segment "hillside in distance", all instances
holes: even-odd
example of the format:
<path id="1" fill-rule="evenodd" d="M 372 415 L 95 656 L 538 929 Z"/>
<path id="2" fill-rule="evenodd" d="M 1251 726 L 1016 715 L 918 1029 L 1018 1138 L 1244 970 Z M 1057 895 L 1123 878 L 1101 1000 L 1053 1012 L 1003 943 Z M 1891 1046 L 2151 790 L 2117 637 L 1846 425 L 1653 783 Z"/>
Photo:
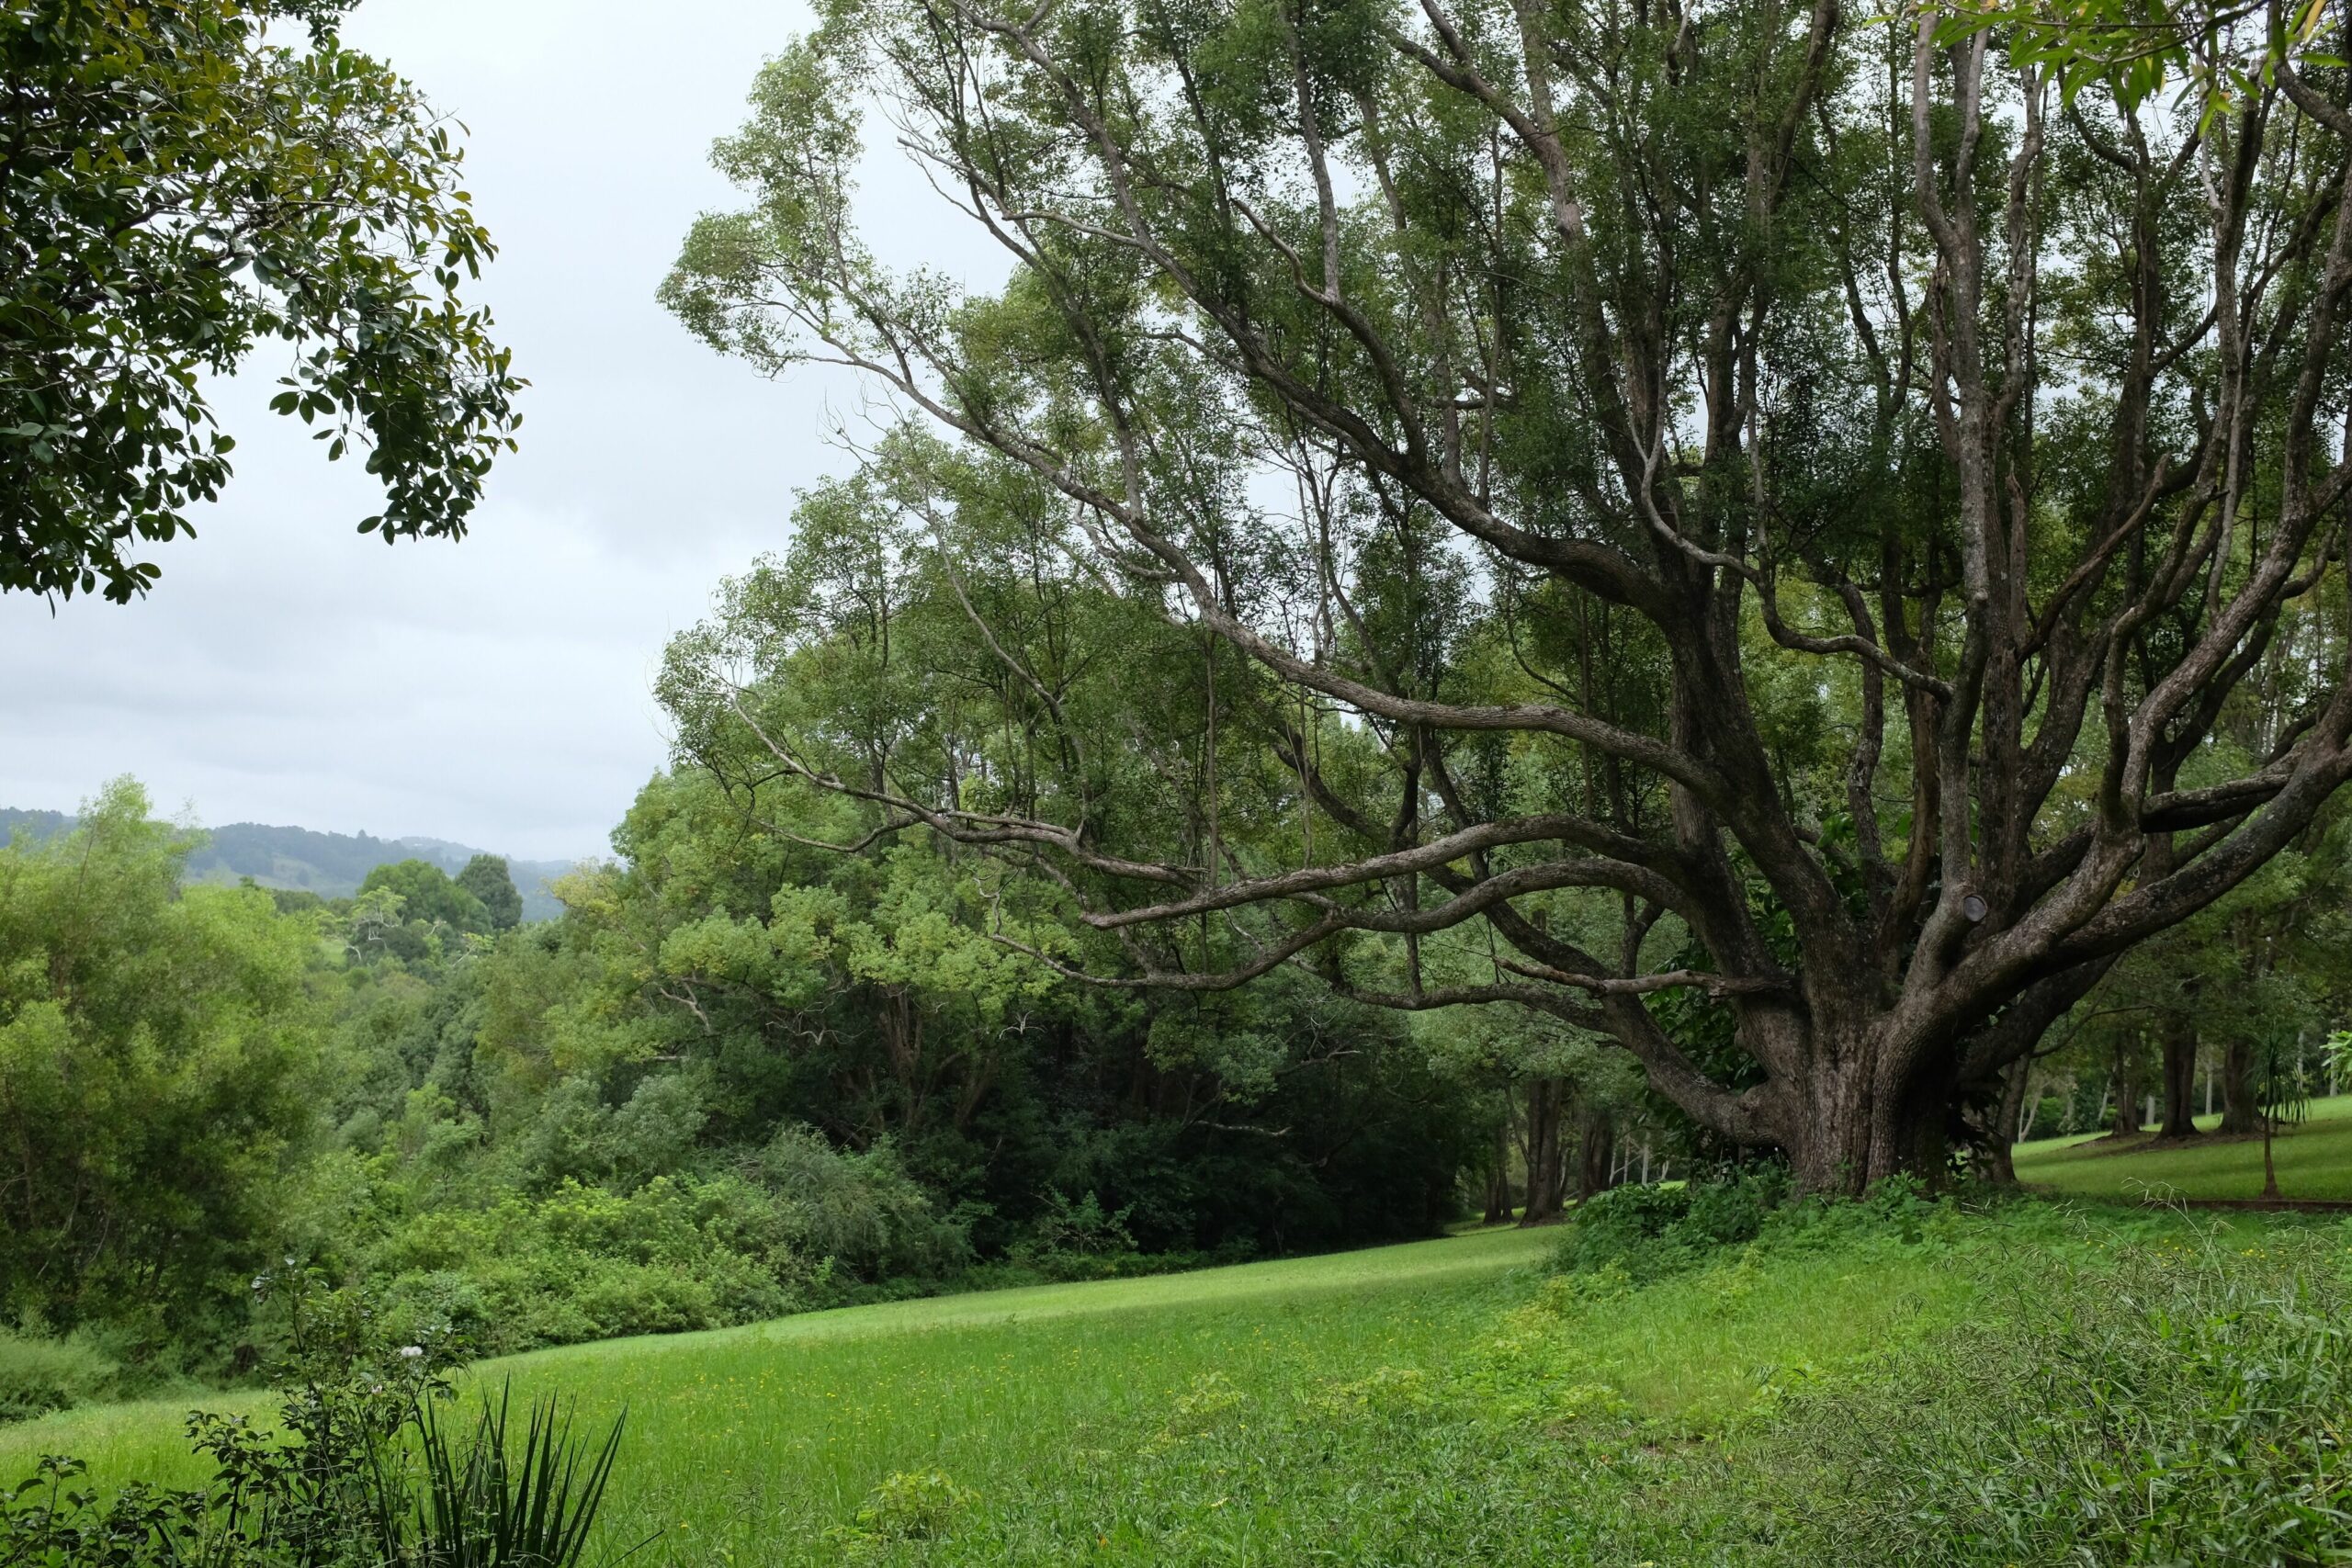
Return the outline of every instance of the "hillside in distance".
<path id="1" fill-rule="evenodd" d="M 346 834 L 255 823 L 233 823 L 208 829 L 206 842 L 189 860 L 187 874 L 196 882 L 232 883 L 246 876 L 264 886 L 309 890 L 325 897 L 349 896 L 375 866 L 413 858 L 427 861 L 453 876 L 481 850 L 430 837 L 379 838 L 368 833 Z M 562 908 L 550 890 L 553 882 L 574 868 L 573 861 L 533 861 L 507 857 L 510 873 L 522 899 L 526 921 L 555 918 Z M 0 808 L 0 840 L 19 830 L 40 838 L 72 828 L 74 817 L 52 810 Z"/>

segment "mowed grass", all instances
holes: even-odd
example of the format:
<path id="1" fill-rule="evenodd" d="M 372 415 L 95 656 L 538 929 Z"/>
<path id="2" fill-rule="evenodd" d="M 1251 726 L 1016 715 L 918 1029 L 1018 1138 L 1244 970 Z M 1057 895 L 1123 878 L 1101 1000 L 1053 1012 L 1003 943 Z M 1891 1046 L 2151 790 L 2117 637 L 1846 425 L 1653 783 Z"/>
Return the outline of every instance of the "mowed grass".
<path id="1" fill-rule="evenodd" d="M 599 1535 L 605 1551 L 659 1563 L 783 1565 L 831 1562 L 1193 1563 L 1679 1562 L 1694 1560 L 1687 1519 L 1652 1496 L 1672 1480 L 1675 1447 L 1717 1429 L 1784 1369 L 1834 1364 L 1960 1319 L 1976 1305 L 1975 1275 L 1930 1249 L 1838 1250 L 1725 1262 L 1700 1275 L 1593 1305 L 1537 1305 L 1550 1233 L 1498 1230 L 1395 1247 L 1165 1277 L 952 1297 L 818 1314 L 720 1333 L 608 1342 L 484 1363 L 468 1380 L 468 1393 L 510 1380 L 517 1396 L 563 1394 L 594 1429 L 627 1407 L 627 1442 Z M 178 1436 L 182 1404 L 107 1406 L 0 1429 L 0 1477 L 20 1473 L 43 1451 L 83 1456 L 102 1485 L 136 1476 L 187 1484 L 201 1478 Z M 949 1485 L 919 1484 L 937 1511 L 876 1506 L 876 1490 L 895 1474 L 937 1474 Z"/>
<path id="2" fill-rule="evenodd" d="M 2153 1134 L 2118 1143 L 2089 1134 L 2018 1145 L 2013 1153 L 2019 1181 L 2072 1198 L 2136 1201 L 2143 1197 L 2238 1199 L 2258 1197 L 2263 1188 L 2263 1150 L 2259 1136 L 2149 1148 Z M 2273 1154 L 2282 1194 L 2292 1199 L 2352 1200 L 2352 1094 L 2315 1100 L 2301 1123 L 2280 1128 L 2274 1136 Z M 2199 1128 L 2210 1133 L 2220 1118 L 2199 1117 Z"/>

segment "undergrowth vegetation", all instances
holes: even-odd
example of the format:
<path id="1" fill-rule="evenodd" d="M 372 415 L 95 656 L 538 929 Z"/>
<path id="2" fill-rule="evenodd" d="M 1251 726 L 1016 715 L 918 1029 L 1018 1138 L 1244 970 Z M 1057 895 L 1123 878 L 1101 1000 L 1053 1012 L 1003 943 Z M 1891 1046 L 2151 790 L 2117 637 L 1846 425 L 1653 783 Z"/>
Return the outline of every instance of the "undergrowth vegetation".
<path id="1" fill-rule="evenodd" d="M 0 1423 L 31 1417 L 79 1404 L 119 1397 L 137 1390 L 139 1385 L 98 1337 L 85 1331 L 62 1337 L 49 1337 L 17 1332 L 0 1325 Z"/>
<path id="2" fill-rule="evenodd" d="M 22 1480 L 0 1487 L 0 1562 L 14 1568 L 576 1568 L 582 1562 L 622 1440 L 618 1417 L 599 1444 L 574 1435 L 571 1416 L 556 1399 L 533 1400 L 517 1432 L 504 1389 L 469 1421 L 436 1408 L 454 1395 L 444 1360 L 447 1345 L 398 1344 L 376 1312 L 352 1292 L 326 1290 L 311 1270 L 255 1281 L 291 1321 L 287 1360 L 270 1370 L 285 1385 L 273 1414 L 192 1412 L 183 1425 L 189 1448 L 206 1467 L 198 1484 L 169 1487 L 142 1477 L 94 1486 L 86 1461 L 43 1451 Z"/>
<path id="3" fill-rule="evenodd" d="M 2342 1414 L 2352 1405 L 2352 1341 L 2342 1234 L 2288 1230 L 2244 1247 L 2225 1233 L 2193 1230 L 2092 1263 L 2062 1256 L 2016 1267 L 1998 1286 L 2012 1303 L 2007 1313 L 1959 1327 L 1941 1344 L 1873 1360 L 1792 1395 L 1773 1427 L 1774 1451 L 1803 1526 L 1793 1543 L 1828 1562 L 2312 1563 L 2341 1561 L 2352 1547 L 2352 1463 L 2342 1451 Z"/>
<path id="4" fill-rule="evenodd" d="M 2346 1227 L 2281 1223 L 2230 1229 L 2181 1213 L 2153 1221 L 2090 1220 L 2039 1205 L 2007 1203 L 1990 1214 L 1890 1181 L 1856 1204 L 1773 1203 L 1772 1189 L 1737 1181 L 1599 1201 L 1570 1233 L 1538 1301 L 1586 1322 L 1600 1302 L 1618 1312 L 1641 1285 L 1732 1313 L 1764 1279 L 1810 1255 L 1855 1264 L 1849 1289 L 1895 1276 L 1885 1260 L 1905 1251 L 1978 1279 L 1977 1310 L 1844 1358 L 1792 1360 L 1773 1371 L 1666 1489 L 1680 1514 L 1732 1560 L 1977 1564 L 2090 1562 L 2303 1563 L 2342 1561 L 2352 1549 L 2352 1466 L 2341 1452 L 2341 1414 L 2352 1402 Z"/>

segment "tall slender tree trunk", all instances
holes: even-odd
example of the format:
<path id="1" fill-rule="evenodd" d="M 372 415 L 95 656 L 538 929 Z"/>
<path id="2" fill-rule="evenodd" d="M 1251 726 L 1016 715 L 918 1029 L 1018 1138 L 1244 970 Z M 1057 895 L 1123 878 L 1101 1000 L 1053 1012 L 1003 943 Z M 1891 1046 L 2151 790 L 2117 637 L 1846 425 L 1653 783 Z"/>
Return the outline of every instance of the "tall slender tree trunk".
<path id="1" fill-rule="evenodd" d="M 2254 1054 L 2252 1043 L 2243 1038 L 2233 1038 L 2223 1051 L 2221 1074 L 2223 1105 L 2220 1132 L 2243 1135 L 2260 1130 L 2262 1119 L 2253 1083 Z"/>
<path id="2" fill-rule="evenodd" d="M 2109 1132 L 2115 1137 L 2137 1136 L 2142 1128 L 2141 1089 L 2122 1037 L 2119 1036 L 2114 1049 L 2113 1076 L 2113 1118 Z"/>
<path id="3" fill-rule="evenodd" d="M 1521 1225 L 1535 1225 L 1557 1220 L 1561 1213 L 1562 1165 L 1561 1128 L 1566 1096 L 1562 1079 L 1536 1078 L 1528 1083 L 1527 1194 L 1521 1219 Z"/>
<path id="4" fill-rule="evenodd" d="M 1583 1112 L 1580 1128 L 1577 1191 L 1579 1199 L 1589 1199 L 1609 1188 L 1614 1154 L 1614 1129 L 1608 1114 L 1589 1105 Z"/>
<path id="5" fill-rule="evenodd" d="M 2198 1133 L 2194 1121 L 2198 1037 L 2194 1015 L 2185 1009 L 2167 1015 L 2163 1027 L 2163 1105 L 2159 1136 L 2165 1138 L 2188 1138 Z"/>
<path id="6" fill-rule="evenodd" d="M 1484 1224 L 1498 1224 L 1510 1219 L 1511 1207 L 1510 1171 L 1510 1128 L 1507 1115 L 1498 1124 L 1486 1186 Z"/>

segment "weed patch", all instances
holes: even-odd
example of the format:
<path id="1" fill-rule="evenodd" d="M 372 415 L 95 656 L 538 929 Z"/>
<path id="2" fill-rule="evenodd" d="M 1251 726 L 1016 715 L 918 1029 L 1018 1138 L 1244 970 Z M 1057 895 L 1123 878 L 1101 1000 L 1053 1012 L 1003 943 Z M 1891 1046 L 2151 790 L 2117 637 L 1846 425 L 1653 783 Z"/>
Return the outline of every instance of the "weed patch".
<path id="1" fill-rule="evenodd" d="M 1811 1379 L 1777 1403 L 1759 1490 L 1781 1518 L 1803 1521 L 1781 1548 L 1795 1559 L 2002 1564 L 2045 1562 L 2295 1563 L 2341 1561 L 2352 1543 L 2352 1466 L 2343 1451 L 2343 1413 L 2352 1406 L 2352 1307 L 2335 1236 L 2280 1227 L 2249 1246 L 2222 1229 L 2191 1231 L 2089 1259 L 2046 1253 L 2019 1259 L 1996 1288 L 2011 1309 L 1905 1354 L 1877 1357 L 1836 1377 Z"/>

